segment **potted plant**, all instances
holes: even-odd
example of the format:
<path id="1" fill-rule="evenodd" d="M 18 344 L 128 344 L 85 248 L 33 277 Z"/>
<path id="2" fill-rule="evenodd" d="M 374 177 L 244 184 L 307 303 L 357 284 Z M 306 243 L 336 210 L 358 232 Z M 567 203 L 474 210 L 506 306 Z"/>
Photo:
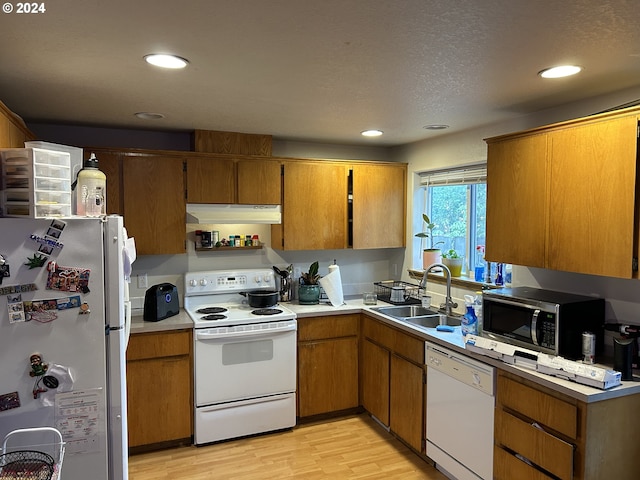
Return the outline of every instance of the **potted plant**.
<path id="1" fill-rule="evenodd" d="M 430 247 L 423 250 L 423 270 L 435 263 L 441 263 L 442 260 L 440 248 L 436 246 L 445 242 L 440 241 L 434 244 L 433 237 L 433 230 L 436 226 L 425 213 L 422 215 L 426 230 L 415 235 L 417 237 L 422 239 L 426 238 L 430 238 Z"/>
<path id="2" fill-rule="evenodd" d="M 443 264 L 449 268 L 452 277 L 460 277 L 462 272 L 463 261 L 463 257 L 459 255 L 455 249 L 450 249 L 447 251 L 442 253 L 442 260 Z"/>
<path id="3" fill-rule="evenodd" d="M 318 282 L 321 276 L 318 274 L 319 264 L 317 260 L 310 265 L 308 272 L 302 273 L 300 279 L 298 290 L 298 298 L 300 304 L 319 304 L 320 288 Z"/>

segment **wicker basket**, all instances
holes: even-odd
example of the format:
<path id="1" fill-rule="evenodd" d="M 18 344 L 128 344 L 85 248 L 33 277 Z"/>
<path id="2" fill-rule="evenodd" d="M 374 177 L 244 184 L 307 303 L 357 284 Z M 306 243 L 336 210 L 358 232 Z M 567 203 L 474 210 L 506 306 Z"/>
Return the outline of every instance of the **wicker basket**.
<path id="1" fill-rule="evenodd" d="M 0 480 L 50 480 L 54 472 L 54 461 L 53 457 L 43 452 L 27 450 L 21 450 L 0 455 Z"/>

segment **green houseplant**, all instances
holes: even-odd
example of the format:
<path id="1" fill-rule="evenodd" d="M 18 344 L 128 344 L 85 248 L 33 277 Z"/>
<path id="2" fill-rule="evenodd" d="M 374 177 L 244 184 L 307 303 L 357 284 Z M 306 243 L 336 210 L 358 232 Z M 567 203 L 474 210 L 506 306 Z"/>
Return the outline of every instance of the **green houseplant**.
<path id="1" fill-rule="evenodd" d="M 320 288 L 318 283 L 320 276 L 318 273 L 319 265 L 318 261 L 314 261 L 310 266 L 308 271 L 301 274 L 298 290 L 298 298 L 300 304 L 319 304 Z"/>
<path id="2" fill-rule="evenodd" d="M 443 264 L 449 268 L 452 277 L 460 277 L 461 275 L 463 263 L 463 257 L 459 255 L 455 249 L 450 249 L 447 251 L 442 253 L 442 260 Z"/>
<path id="3" fill-rule="evenodd" d="M 423 270 L 435 263 L 441 263 L 442 260 L 440 248 L 436 246 L 445 242 L 440 241 L 434 244 L 433 234 L 433 230 L 436 226 L 426 214 L 422 214 L 423 221 L 425 225 L 425 231 L 416 234 L 415 236 L 422 239 L 429 238 L 430 242 L 429 241 L 430 248 L 423 248 Z"/>

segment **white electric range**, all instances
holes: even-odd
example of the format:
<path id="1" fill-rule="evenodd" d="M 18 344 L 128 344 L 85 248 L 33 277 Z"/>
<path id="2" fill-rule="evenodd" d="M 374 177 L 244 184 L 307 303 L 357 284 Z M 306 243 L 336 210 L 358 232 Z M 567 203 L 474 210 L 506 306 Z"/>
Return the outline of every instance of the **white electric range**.
<path id="1" fill-rule="evenodd" d="M 194 384 L 195 394 L 194 443 L 197 445 L 249 435 L 293 427 L 295 423 L 296 352 L 296 337 L 297 325 L 295 313 L 279 303 L 264 309 L 250 307 L 241 292 L 257 292 L 276 291 L 277 280 L 271 269 L 237 269 L 186 273 L 185 281 L 184 307 L 194 323 Z"/>

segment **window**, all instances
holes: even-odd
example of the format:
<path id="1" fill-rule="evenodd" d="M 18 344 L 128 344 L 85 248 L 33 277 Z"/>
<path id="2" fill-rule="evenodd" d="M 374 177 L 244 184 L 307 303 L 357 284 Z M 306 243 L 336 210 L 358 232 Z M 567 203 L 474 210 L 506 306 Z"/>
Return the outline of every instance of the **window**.
<path id="1" fill-rule="evenodd" d="M 422 249 L 431 247 L 431 243 L 444 252 L 453 249 L 465 258 L 463 270 L 474 271 L 476 265 L 481 263 L 485 244 L 486 218 L 486 164 L 453 169 L 420 173 L 420 187 L 417 193 L 414 212 L 414 234 L 425 230 L 421 213 L 426 213 L 434 225 L 433 238 L 421 239 L 414 237 L 414 268 L 422 269 Z"/>

